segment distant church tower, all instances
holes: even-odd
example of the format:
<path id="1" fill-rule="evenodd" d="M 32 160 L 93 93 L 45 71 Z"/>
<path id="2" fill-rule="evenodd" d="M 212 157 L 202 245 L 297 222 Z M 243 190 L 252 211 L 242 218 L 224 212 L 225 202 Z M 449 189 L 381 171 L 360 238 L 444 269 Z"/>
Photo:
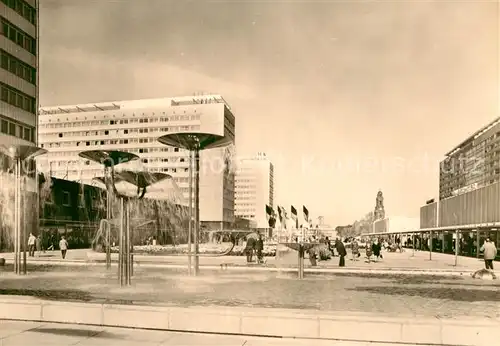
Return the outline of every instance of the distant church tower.
<path id="1" fill-rule="evenodd" d="M 384 201 L 383 194 L 381 190 L 377 193 L 375 210 L 374 211 L 374 220 L 377 220 L 385 218 L 385 211 L 383 201 Z"/>

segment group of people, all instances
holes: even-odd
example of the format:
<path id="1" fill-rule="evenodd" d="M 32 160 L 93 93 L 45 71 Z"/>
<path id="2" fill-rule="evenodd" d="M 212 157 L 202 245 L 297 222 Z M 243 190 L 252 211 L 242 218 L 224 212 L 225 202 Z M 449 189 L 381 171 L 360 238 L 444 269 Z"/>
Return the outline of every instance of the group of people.
<path id="1" fill-rule="evenodd" d="M 42 240 L 40 235 L 36 236 L 31 232 L 28 238 L 28 252 L 30 257 L 35 257 L 35 250 L 39 255 L 45 251 Z M 62 258 L 65 259 L 67 251 L 69 246 L 65 236 L 61 236 L 59 243 L 59 250 L 60 248 Z M 54 250 L 54 245 L 52 243 L 46 250 Z"/>
<path id="2" fill-rule="evenodd" d="M 262 264 L 260 263 L 264 263 L 263 253 L 264 245 L 264 241 L 262 236 L 263 235 L 259 233 L 256 240 L 253 236 L 248 238 L 246 243 L 245 252 L 247 260 L 247 264 L 253 262 L 253 259 L 254 253 L 257 257 L 257 263 Z"/>
<path id="3" fill-rule="evenodd" d="M 345 258 L 348 254 L 346 247 L 338 236 L 333 244 L 327 236 L 326 238 L 318 240 L 320 244 L 325 244 L 327 248 L 333 256 L 338 255 L 339 259 L 339 266 L 344 268 L 345 264 Z M 383 244 L 380 239 L 375 239 L 373 242 L 369 241 L 366 245 L 365 251 L 366 257 L 366 262 L 373 262 L 383 258 L 382 252 Z M 351 253 L 352 254 L 351 261 L 358 261 L 361 256 L 360 246 L 357 240 L 353 238 L 350 243 Z M 317 255 L 312 248 L 309 252 L 309 257 L 314 263 L 317 259 Z M 316 240 L 312 238 L 311 242 L 316 242 Z"/>

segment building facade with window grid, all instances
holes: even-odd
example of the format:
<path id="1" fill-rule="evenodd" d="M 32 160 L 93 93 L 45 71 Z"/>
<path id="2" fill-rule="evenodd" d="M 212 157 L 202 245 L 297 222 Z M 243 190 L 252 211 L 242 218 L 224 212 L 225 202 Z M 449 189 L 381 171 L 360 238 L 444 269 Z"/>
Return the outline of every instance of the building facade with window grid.
<path id="1" fill-rule="evenodd" d="M 485 186 L 499 182 L 500 174 L 500 119 L 499 117 L 467 138 L 459 145 L 446 154 L 446 158 L 440 163 L 439 199 L 443 199 L 461 194 L 478 189 Z"/>
<path id="2" fill-rule="evenodd" d="M 274 208 L 274 166 L 264 153 L 258 153 L 255 157 L 243 158 L 238 161 L 236 172 L 235 193 L 235 216 L 239 218 L 250 220 L 251 227 L 255 228 L 264 229 L 269 227 L 265 206 L 268 205 Z"/>
<path id="3" fill-rule="evenodd" d="M 188 152 L 182 149 L 166 146 L 159 143 L 156 139 L 165 134 L 177 132 L 208 132 L 226 136 L 235 141 L 235 118 L 229 106 L 220 95 L 204 95 L 183 97 L 101 103 L 51 107 L 40 109 L 39 120 L 39 138 L 41 146 L 50 152 L 38 161 L 40 170 L 57 178 L 92 184 L 92 179 L 103 174 L 103 166 L 80 158 L 77 153 L 87 150 L 121 150 L 137 154 L 149 172 L 162 172 L 172 175 L 177 185 L 184 204 L 189 200 L 189 160 Z M 200 220 L 206 223 L 211 223 L 223 228 L 231 227 L 234 222 L 234 173 L 227 169 L 231 148 L 218 148 L 201 152 L 200 173 Z"/>
<path id="4" fill-rule="evenodd" d="M 38 89 L 37 84 L 38 49 L 37 45 L 38 29 L 38 0 L 0 0 L 0 145 L 20 144 L 33 145 L 37 142 L 37 108 Z"/>

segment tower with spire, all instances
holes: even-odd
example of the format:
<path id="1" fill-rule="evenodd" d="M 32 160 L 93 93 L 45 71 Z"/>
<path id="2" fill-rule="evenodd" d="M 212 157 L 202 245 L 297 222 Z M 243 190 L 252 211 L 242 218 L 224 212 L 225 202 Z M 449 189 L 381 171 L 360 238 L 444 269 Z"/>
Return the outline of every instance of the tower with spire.
<path id="1" fill-rule="evenodd" d="M 384 200 L 382 191 L 379 188 L 376 199 L 376 205 L 374 211 L 374 220 L 377 220 L 385 218 L 385 211 L 383 202 Z"/>

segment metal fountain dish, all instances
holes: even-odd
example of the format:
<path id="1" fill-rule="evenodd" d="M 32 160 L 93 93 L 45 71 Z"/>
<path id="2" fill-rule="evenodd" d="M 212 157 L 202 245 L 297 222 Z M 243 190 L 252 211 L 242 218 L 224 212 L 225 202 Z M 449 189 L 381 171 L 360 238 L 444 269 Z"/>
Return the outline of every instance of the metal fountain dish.
<path id="1" fill-rule="evenodd" d="M 47 150 L 35 146 L 23 145 L 15 145 L 8 147 L 0 146 L 0 151 L 11 158 L 14 159 L 28 160 L 47 153 Z"/>
<path id="2" fill-rule="evenodd" d="M 89 151 L 84 151 L 79 153 L 80 157 L 102 164 L 106 167 L 111 167 L 138 159 L 139 157 L 132 153 L 120 151 L 91 150 Z"/>
<path id="3" fill-rule="evenodd" d="M 166 179 L 172 179 L 171 175 L 164 173 L 135 172 L 133 171 L 125 170 L 116 173 L 116 177 L 120 181 L 125 181 L 138 187 L 139 188 L 143 189 L 151 185 L 162 181 Z"/>
<path id="4" fill-rule="evenodd" d="M 144 197 L 146 193 L 147 188 L 151 185 L 155 184 L 167 179 L 172 179 L 172 176 L 164 173 L 135 172 L 135 171 L 124 170 L 119 172 L 115 173 L 116 178 L 117 178 L 116 182 L 124 181 L 128 183 L 137 187 L 137 197 L 140 199 Z M 121 196 L 125 197 L 122 193 Z"/>
<path id="5" fill-rule="evenodd" d="M 200 179 L 199 175 L 200 171 L 200 151 L 207 149 L 220 148 L 227 146 L 233 143 L 232 139 L 221 135 L 209 133 L 197 132 L 180 132 L 178 133 L 173 133 L 162 136 L 157 139 L 162 144 L 174 147 L 178 147 L 190 151 L 190 176 L 189 180 L 190 192 L 190 199 L 189 204 L 190 208 L 188 246 L 188 251 L 189 273 L 191 274 L 191 233 L 194 229 L 194 275 L 197 275 L 199 268 L 199 250 L 198 245 L 199 231 L 199 199 Z M 191 189 L 194 189 L 194 208 L 191 200 L 192 196 Z M 194 220 L 191 216 L 194 210 Z M 194 187 L 192 178 L 194 174 Z"/>
<path id="6" fill-rule="evenodd" d="M 158 141 L 163 144 L 175 147 L 179 147 L 185 149 L 193 151 L 198 150 L 217 148 L 226 146 L 232 143 L 232 139 L 219 135 L 206 133 L 190 132 L 184 132 L 180 133 L 174 133 L 165 135 L 158 138 Z"/>

